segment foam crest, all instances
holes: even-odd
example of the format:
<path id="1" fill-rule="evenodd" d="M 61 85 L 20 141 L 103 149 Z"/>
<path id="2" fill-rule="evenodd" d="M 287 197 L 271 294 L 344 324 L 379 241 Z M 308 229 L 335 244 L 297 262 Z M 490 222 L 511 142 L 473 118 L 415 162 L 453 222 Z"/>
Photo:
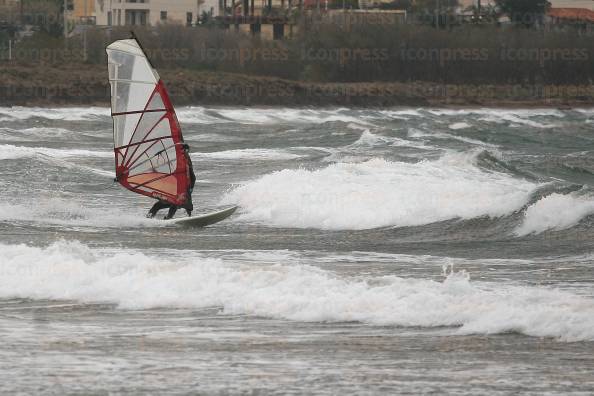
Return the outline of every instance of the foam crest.
<path id="1" fill-rule="evenodd" d="M 474 164 L 476 153 L 467 154 L 451 153 L 437 160 L 413 163 L 397 162 L 375 159 L 360 163 L 337 163 L 318 170 L 287 169 L 269 174 L 244 184 L 226 195 L 223 200 L 224 204 L 238 203 L 242 209 L 241 220 L 285 227 L 333 229 L 364 229 L 388 226 L 416 226 L 456 218 L 466 219 L 483 216 L 497 217 L 507 215 L 519 209 L 528 202 L 530 195 L 539 185 L 501 173 L 484 172 Z"/>
<path id="2" fill-rule="evenodd" d="M 494 109 L 481 108 L 477 109 L 437 109 L 429 110 L 429 113 L 438 116 L 459 116 L 478 115 L 482 117 L 478 119 L 486 122 L 501 123 L 508 122 L 513 124 L 538 128 L 552 128 L 558 126 L 554 124 L 545 124 L 532 120 L 533 117 L 547 117 L 562 118 L 566 115 L 561 111 L 554 109 Z"/>
<path id="3" fill-rule="evenodd" d="M 270 264 L 228 261 L 224 259 L 208 257 L 206 253 L 161 251 L 159 257 L 134 251 L 112 252 L 93 249 L 77 242 L 59 242 L 45 248 L 0 244 L 0 298 L 19 298 L 71 300 L 87 303 L 112 303 L 123 309 L 149 309 L 159 307 L 200 309 L 218 307 L 223 314 L 236 314 L 309 322 L 334 322 L 355 321 L 376 325 L 427 327 L 451 326 L 450 334 L 490 334 L 516 332 L 539 337 L 551 337 L 567 341 L 594 340 L 594 300 L 567 292 L 539 287 L 512 286 L 470 281 L 468 273 L 451 271 L 443 282 L 392 276 L 357 278 L 343 278 L 332 272 L 301 264 L 292 260 Z M 287 255 L 278 255 L 286 260 Z"/>
<path id="4" fill-rule="evenodd" d="M 458 123 L 454 123 L 448 126 L 449 129 L 454 130 L 466 129 L 471 127 L 471 125 L 465 122 L 456 122 Z"/>
<path id="5" fill-rule="evenodd" d="M 105 151 L 95 151 L 80 149 L 58 149 L 43 147 L 36 147 L 18 146 L 7 144 L 0 144 L 0 160 L 10 159 L 27 158 L 34 157 L 40 155 L 56 158 L 88 157 L 112 158 L 114 153 Z"/>
<path id="6" fill-rule="evenodd" d="M 561 111 L 557 109 L 543 108 L 526 109 L 482 108 L 476 108 L 474 109 L 434 109 L 427 111 L 431 114 L 439 116 L 445 115 L 448 116 L 479 115 L 484 115 L 503 116 L 512 115 L 520 117 L 536 117 L 540 116 L 562 118 L 566 115 Z"/>
<path id="7" fill-rule="evenodd" d="M 88 121 L 110 116 L 110 112 L 109 108 L 103 107 L 69 107 L 53 108 L 31 107 L 24 107 L 16 106 L 14 107 L 0 107 L 0 115 L 8 121 L 13 120 L 25 120 L 33 118 L 43 118 L 51 120 L 80 121 Z"/>
<path id="8" fill-rule="evenodd" d="M 409 128 L 407 134 L 410 138 L 426 138 L 426 137 L 438 139 L 451 139 L 474 145 L 495 149 L 499 146 L 492 144 L 463 136 L 459 136 L 443 132 L 432 131 L 430 132 L 425 131 L 414 128 Z M 471 127 L 471 125 L 464 123 L 458 123 L 449 126 L 450 129 L 454 130 L 463 129 Z"/>
<path id="9" fill-rule="evenodd" d="M 320 110 L 285 108 L 217 108 L 189 107 L 183 107 L 178 109 L 179 118 L 181 122 L 207 124 L 233 122 L 243 124 L 270 124 L 282 122 L 293 123 L 305 123 L 348 122 L 364 125 L 372 125 L 370 122 L 360 117 L 353 115 L 351 110 L 342 108 L 336 109 Z"/>
<path id="10" fill-rule="evenodd" d="M 424 117 L 420 110 L 414 109 L 400 109 L 398 110 L 383 110 L 377 111 L 381 118 L 387 117 L 392 119 L 403 120 L 407 120 L 413 117 Z"/>
<path id="11" fill-rule="evenodd" d="M 431 147 L 413 140 L 408 140 L 395 137 L 390 137 L 372 133 L 369 129 L 364 129 L 359 138 L 351 144 L 343 147 L 348 151 L 354 149 L 358 151 L 361 149 L 366 150 L 371 147 L 383 146 L 384 147 L 407 147 L 425 150 L 431 149 Z"/>
<path id="12" fill-rule="evenodd" d="M 594 214 L 594 199 L 574 194 L 569 194 L 565 195 L 557 193 L 553 193 L 541 199 L 529 206 L 525 212 L 522 224 L 516 228 L 515 233 L 519 236 L 524 236 L 530 234 L 543 232 L 549 230 L 561 230 L 569 228 L 579 223 L 580 220 L 589 215 Z"/>
<path id="13" fill-rule="evenodd" d="M 191 156 L 199 158 L 226 160 L 288 160 L 295 159 L 303 157 L 303 155 L 292 153 L 286 150 L 276 149 L 236 149 L 234 150 L 230 150 L 206 153 L 195 153 Z"/>
<path id="14" fill-rule="evenodd" d="M 30 128 L 21 129 L 5 128 L 0 128 L 0 139 L 5 140 L 13 140 L 17 139 L 21 142 L 26 141 L 38 141 L 41 137 L 54 139 L 66 137 L 70 139 L 75 138 L 80 135 L 73 131 L 61 128 L 53 128 L 34 127 Z"/>

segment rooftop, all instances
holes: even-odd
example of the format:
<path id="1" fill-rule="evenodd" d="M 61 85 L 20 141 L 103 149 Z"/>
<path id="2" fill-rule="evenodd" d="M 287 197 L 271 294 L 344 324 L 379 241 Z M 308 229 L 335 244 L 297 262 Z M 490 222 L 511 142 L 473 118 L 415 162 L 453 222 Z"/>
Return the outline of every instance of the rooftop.
<path id="1" fill-rule="evenodd" d="M 551 8 L 548 13 L 549 16 L 554 18 L 572 20 L 577 20 L 587 22 L 594 22 L 594 11 L 588 9 L 580 8 Z"/>

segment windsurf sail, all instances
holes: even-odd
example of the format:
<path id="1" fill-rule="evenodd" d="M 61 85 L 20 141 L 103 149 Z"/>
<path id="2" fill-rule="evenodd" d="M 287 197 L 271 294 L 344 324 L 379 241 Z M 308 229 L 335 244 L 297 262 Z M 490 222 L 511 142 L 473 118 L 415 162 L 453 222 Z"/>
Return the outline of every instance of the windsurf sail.
<path id="1" fill-rule="evenodd" d="M 116 179 L 122 186 L 136 193 L 155 198 L 180 206 L 187 202 L 190 182 L 188 158 L 184 152 L 182 132 L 176 114 L 162 80 L 154 69 L 137 39 L 117 40 L 107 47 L 109 78 L 111 89 L 111 112 L 113 120 L 113 127 Z"/>

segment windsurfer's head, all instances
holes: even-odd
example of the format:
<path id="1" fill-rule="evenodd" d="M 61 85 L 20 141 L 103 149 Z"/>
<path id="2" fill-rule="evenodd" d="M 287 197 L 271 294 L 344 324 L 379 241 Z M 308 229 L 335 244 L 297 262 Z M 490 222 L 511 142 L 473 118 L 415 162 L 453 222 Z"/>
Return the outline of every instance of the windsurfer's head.
<path id="1" fill-rule="evenodd" d="M 188 144 L 186 143 L 185 142 L 182 146 L 182 147 L 185 151 L 189 152 L 190 148 Z"/>

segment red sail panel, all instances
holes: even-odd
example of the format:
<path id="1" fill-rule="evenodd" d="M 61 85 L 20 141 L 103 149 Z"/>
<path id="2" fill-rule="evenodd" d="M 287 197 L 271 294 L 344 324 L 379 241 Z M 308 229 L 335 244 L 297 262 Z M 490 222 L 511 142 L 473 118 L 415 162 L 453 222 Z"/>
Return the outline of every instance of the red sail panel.
<path id="1" fill-rule="evenodd" d="M 183 148 L 183 139 L 180 126 L 170 99 L 163 83 L 151 65 L 135 39 L 117 41 L 108 47 L 110 81 L 112 88 L 112 115 L 114 122 L 114 143 L 116 174 L 117 181 L 131 191 L 180 206 L 188 201 L 188 189 L 190 184 L 188 159 Z"/>

